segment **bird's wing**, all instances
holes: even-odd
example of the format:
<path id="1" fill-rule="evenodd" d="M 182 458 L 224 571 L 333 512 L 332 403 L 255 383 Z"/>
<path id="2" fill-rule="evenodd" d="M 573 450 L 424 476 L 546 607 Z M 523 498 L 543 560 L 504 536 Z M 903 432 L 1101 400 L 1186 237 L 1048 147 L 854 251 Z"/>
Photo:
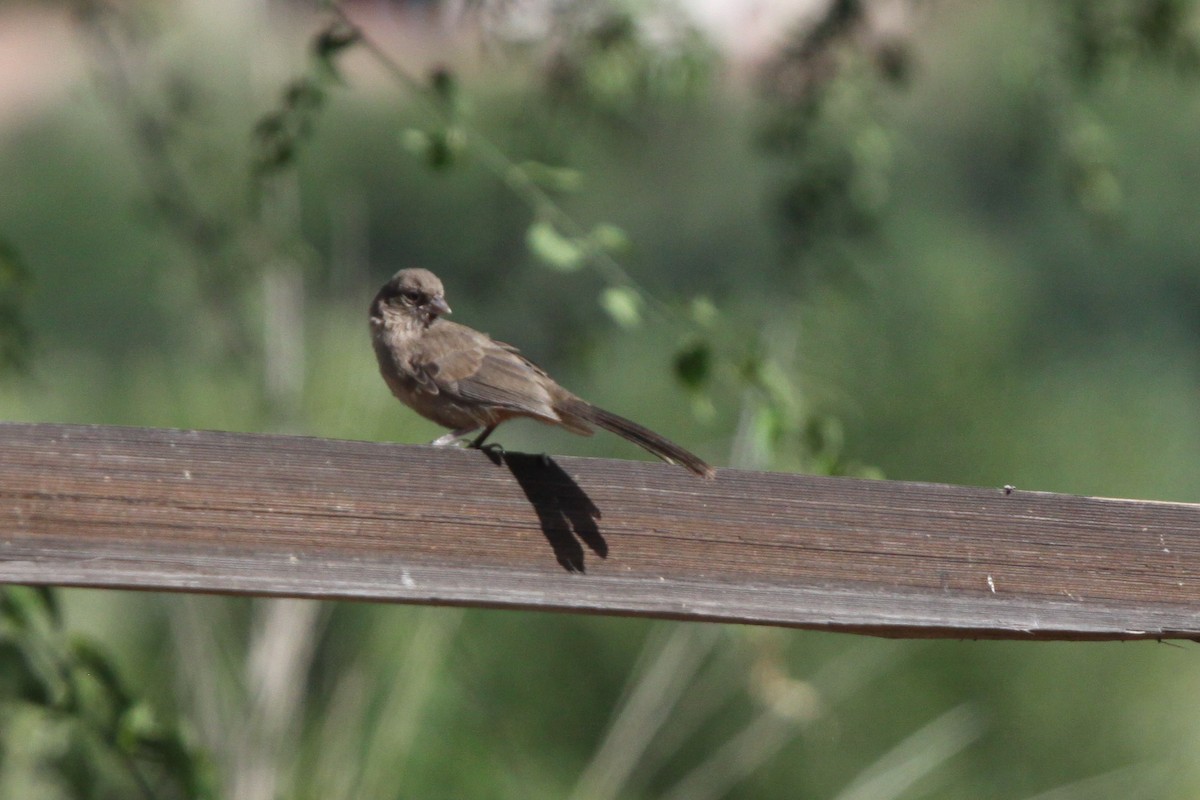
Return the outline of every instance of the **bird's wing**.
<path id="1" fill-rule="evenodd" d="M 485 334 L 445 320 L 440 320 L 423 333 L 421 350 L 414 358 L 411 365 L 418 381 L 428 391 L 471 402 L 493 405 L 521 414 L 558 422 L 559 416 L 553 406 L 555 390 L 563 392 L 543 371 L 519 353 L 516 348 L 493 340 Z"/>

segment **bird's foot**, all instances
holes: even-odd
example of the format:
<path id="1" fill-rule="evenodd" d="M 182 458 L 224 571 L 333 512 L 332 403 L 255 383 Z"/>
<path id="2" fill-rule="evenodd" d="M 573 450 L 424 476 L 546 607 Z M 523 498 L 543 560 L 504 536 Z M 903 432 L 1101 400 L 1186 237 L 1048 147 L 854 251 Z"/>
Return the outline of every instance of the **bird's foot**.
<path id="1" fill-rule="evenodd" d="M 494 430 L 496 428 L 495 424 L 483 428 L 485 429 L 471 442 L 469 446 L 476 449 L 482 449 L 486 440 Z"/>

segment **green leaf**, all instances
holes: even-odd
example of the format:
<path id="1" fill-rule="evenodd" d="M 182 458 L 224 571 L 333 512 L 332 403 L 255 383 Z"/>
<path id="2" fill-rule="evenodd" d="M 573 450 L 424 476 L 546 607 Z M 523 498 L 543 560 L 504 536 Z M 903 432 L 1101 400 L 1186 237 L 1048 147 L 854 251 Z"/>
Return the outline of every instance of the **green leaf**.
<path id="1" fill-rule="evenodd" d="M 464 129 L 455 126 L 451 126 L 439 131 L 435 131 L 431 138 L 431 147 L 427 155 L 427 160 L 431 168 L 438 170 L 446 169 L 458 162 L 461 153 L 465 146 L 466 136 Z"/>
<path id="2" fill-rule="evenodd" d="M 752 428 L 754 438 L 760 445 L 765 452 L 775 453 L 787 427 L 786 422 L 779 408 L 772 405 L 762 405 L 756 411 L 753 417 Z"/>
<path id="3" fill-rule="evenodd" d="M 835 463 L 841 459 L 844 446 L 844 432 L 841 422 L 837 418 L 826 415 L 814 415 L 807 420 L 802 431 L 804 443 L 809 452 L 816 456 L 824 457 Z"/>
<path id="4" fill-rule="evenodd" d="M 584 176 L 582 172 L 573 168 L 553 166 L 534 161 L 527 161 L 516 167 L 521 173 L 523 178 L 544 188 L 555 191 L 566 192 L 576 192 L 582 189 L 584 185 Z"/>
<path id="5" fill-rule="evenodd" d="M 311 79 L 301 78 L 286 88 L 283 98 L 283 105 L 285 112 L 294 115 L 292 121 L 293 125 L 298 128 L 303 128 L 309 124 L 311 119 L 307 116 L 319 110 L 325 99 L 326 93 L 324 89 Z"/>
<path id="6" fill-rule="evenodd" d="M 602 223 L 595 226 L 589 234 L 589 241 L 601 250 L 611 253 L 623 253 L 628 251 L 630 247 L 630 241 L 628 236 L 622 228 L 608 223 Z"/>
<path id="7" fill-rule="evenodd" d="M 103 694 L 103 702 L 118 713 L 123 713 L 131 704 L 132 700 L 124 688 L 115 666 L 108 657 L 95 643 L 82 639 L 74 639 L 71 643 L 71 653 L 76 663 L 76 669 L 80 671 L 99 687 Z"/>
<path id="8" fill-rule="evenodd" d="M 738 365 L 738 373 L 742 381 L 751 386 L 758 387 L 759 383 L 759 378 L 762 366 L 762 359 L 757 353 L 748 354 Z"/>
<path id="9" fill-rule="evenodd" d="M 0 591 L 0 616 L 11 623 L 17 630 L 32 630 L 47 622 L 54 623 L 57 619 L 57 606 L 48 602 L 48 596 L 42 589 L 28 586 L 9 586 Z"/>
<path id="10" fill-rule="evenodd" d="M 432 70 L 429 80 L 431 90 L 436 98 L 447 105 L 451 105 L 457 96 L 457 79 L 451 70 L 443 66 Z"/>
<path id="11" fill-rule="evenodd" d="M 433 170 L 441 170 L 446 169 L 456 164 L 466 144 L 466 132 L 455 125 L 440 130 L 428 131 L 416 129 L 407 129 L 401 132 L 400 139 L 402 146 L 411 153 L 425 161 Z"/>
<path id="12" fill-rule="evenodd" d="M 695 296 L 689 304 L 689 315 L 695 324 L 701 327 L 710 328 L 716 321 L 719 316 L 719 311 L 711 299 L 706 296 Z"/>
<path id="13" fill-rule="evenodd" d="M 760 365 L 758 376 L 758 385 L 765 393 L 772 404 L 780 409 L 781 418 L 796 413 L 800 399 L 796 388 L 788 378 L 783 368 L 774 360 L 765 360 Z"/>
<path id="14" fill-rule="evenodd" d="M 680 351 L 676 356 L 674 362 L 675 373 L 679 380 L 689 389 L 699 389 L 707 383 L 711 375 L 713 357 L 710 345 L 704 341 L 697 341 Z"/>
<path id="15" fill-rule="evenodd" d="M 318 65 L 327 76 L 336 80 L 341 80 L 334 59 L 344 50 L 358 42 L 360 38 L 358 31 L 340 21 L 334 21 L 314 37 L 312 45 L 313 53 Z"/>
<path id="16" fill-rule="evenodd" d="M 282 111 L 264 116 L 255 126 L 254 135 L 257 142 L 257 151 L 254 155 L 254 172 L 261 174 L 280 170 L 290 165 L 294 159 L 296 141 L 289 131 Z"/>
<path id="17" fill-rule="evenodd" d="M 426 131 L 413 128 L 402 130 L 399 136 L 400 142 L 403 148 L 412 154 L 425 159 L 430 143 L 430 136 Z"/>
<path id="18" fill-rule="evenodd" d="M 33 338 L 31 331 L 25 323 L 21 310 L 13 300 L 0 297 L 0 372 L 10 369 L 15 370 L 22 370 L 28 367 L 28 358 Z"/>
<path id="19" fill-rule="evenodd" d="M 125 752 L 136 753 L 143 744 L 152 744 L 162 738 L 164 733 L 156 717 L 153 709 L 144 701 L 137 701 L 127 708 L 120 716 L 117 722 L 116 743 Z"/>
<path id="20" fill-rule="evenodd" d="M 15 699 L 38 705 L 48 705 L 50 696 L 50 691 L 38 672 L 31 663 L 25 649 L 13 641 L 0 640 L 0 698 Z"/>
<path id="21" fill-rule="evenodd" d="M 641 296 L 634 290 L 628 287 L 610 287 L 602 292 L 600 299 L 600 305 L 619 326 L 627 328 L 637 327 L 641 321 L 641 309 L 643 302 Z"/>
<path id="22" fill-rule="evenodd" d="M 526 239 L 527 245 L 531 252 L 548 266 L 559 271 L 568 272 L 576 270 L 582 266 L 586 258 L 585 249 L 574 239 L 563 236 L 549 221 L 540 220 L 533 223 L 528 229 Z"/>
<path id="23" fill-rule="evenodd" d="M 8 369 L 20 369 L 25 367 L 32 342 L 32 334 L 26 323 L 22 308 L 24 289 L 30 281 L 30 272 L 16 247 L 7 240 L 0 238 L 0 371 Z"/>
<path id="24" fill-rule="evenodd" d="M 53 625 L 57 627 L 61 626 L 62 622 L 61 605 L 60 607 L 58 592 L 54 587 L 44 586 L 32 587 L 41 600 L 43 608 Z"/>
<path id="25" fill-rule="evenodd" d="M 16 247 L 6 239 L 0 238 L 0 290 L 8 289 L 28 282 L 30 273 Z"/>
<path id="26" fill-rule="evenodd" d="M 316 116 L 325 100 L 326 91 L 310 78 L 301 78 L 291 83 L 284 91 L 280 108 L 262 116 L 254 127 L 254 137 L 256 141 L 256 151 L 254 155 L 254 171 L 261 175 L 267 175 L 291 166 L 294 162 L 302 139 L 310 133 Z"/>
<path id="27" fill-rule="evenodd" d="M 711 423 L 716 417 L 716 407 L 712 399 L 707 393 L 701 392 L 691 392 L 691 401 L 692 413 L 695 418 L 706 423 Z"/>

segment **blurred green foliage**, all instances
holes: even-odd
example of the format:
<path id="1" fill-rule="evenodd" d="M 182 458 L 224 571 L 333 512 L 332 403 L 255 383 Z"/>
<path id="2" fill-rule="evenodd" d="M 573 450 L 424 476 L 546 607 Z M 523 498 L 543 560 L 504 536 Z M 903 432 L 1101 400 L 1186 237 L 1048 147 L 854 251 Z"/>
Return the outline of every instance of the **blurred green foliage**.
<path id="1" fill-rule="evenodd" d="M 517 345 L 581 395 L 646 423 L 722 465 L 814 471 L 1188 501 L 1200 483 L 1200 295 L 1195 4 L 1179 2 L 933 3 L 896 36 L 876 36 L 871 4 L 839 0 L 817 26 L 800 27 L 745 81 L 691 25 L 646 26 L 653 13 L 579 3 L 554 33 L 492 46 L 483 67 L 451 47 L 430 67 L 373 24 L 366 31 L 417 78 L 399 86 L 346 27 L 319 19 L 269 26 L 165 6 L 136 17 L 83 17 L 95 87 L 0 131 L 0 237 L 0 309 L 19 285 L 21 327 L 0 328 L 0 348 L 37 342 L 25 375 L 0 382 L 2 418 L 296 432 L 327 436 L 422 442 L 439 433 L 393 401 L 376 373 L 363 318 L 373 289 L 400 266 L 425 265 L 443 276 L 457 318 Z M 876 641 L 826 634 L 489 611 L 329 605 L 307 627 L 312 653 L 294 655 L 303 692 L 276 728 L 253 679 L 255 645 L 269 635 L 267 602 L 64 591 L 66 623 L 104 642 L 114 661 L 93 661 L 93 688 L 125 711 L 98 711 L 117 749 L 158 727 L 138 710 L 152 706 L 191 722 L 227 796 L 250 796 L 237 777 L 266 764 L 281 798 L 658 796 L 801 797 L 1030 797 L 1059 788 L 1061 796 L 1192 798 L 1200 787 L 1200 728 L 1186 703 L 1200 678 L 1192 646 Z M 104 760 L 75 750 L 37 715 L 7 713 L 0 741 L 0 796 L 91 797 L 77 776 Z M 519 422 L 501 433 L 509 449 L 639 457 L 614 437 L 579 438 Z M 0 657 L 5 698 L 43 703 L 50 688 L 19 648 L 4 644 Z M 263 762 L 246 762 L 244 729 L 261 735 Z M 109 665 L 140 697 L 105 690 Z"/>
<path id="2" fill-rule="evenodd" d="M 107 654 L 92 641 L 67 635 L 54 589 L 14 586 L 0 590 L 0 657 L 4 702 L 0 710 L 6 732 L 34 724 L 55 740 L 55 747 L 27 748 L 28 742 L 6 737 L 6 764 L 11 763 L 12 750 L 21 750 L 43 770 L 61 777 L 60 787 L 35 787 L 21 781 L 20 769 L 0 772 L 0 785 L 10 797 L 64 790 L 68 796 L 84 798 L 213 798 L 214 784 L 206 760 L 192 748 L 181 729 L 162 722 L 150 704 L 131 695 Z"/>
<path id="3" fill-rule="evenodd" d="M 31 345 L 31 336 L 27 323 L 24 319 L 22 306 L 30 278 L 28 270 L 14 246 L 0 238 L 0 371 L 6 371 L 26 365 Z"/>

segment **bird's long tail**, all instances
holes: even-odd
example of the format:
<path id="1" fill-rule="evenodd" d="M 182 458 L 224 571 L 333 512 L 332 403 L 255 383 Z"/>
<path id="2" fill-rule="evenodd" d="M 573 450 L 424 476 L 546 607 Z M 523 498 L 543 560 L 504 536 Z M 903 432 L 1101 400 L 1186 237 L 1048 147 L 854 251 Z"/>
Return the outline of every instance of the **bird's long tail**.
<path id="1" fill-rule="evenodd" d="M 699 476 L 710 479 L 714 478 L 716 473 L 714 468 L 694 454 L 653 431 L 630 420 L 580 400 L 576 399 L 569 407 L 568 411 L 574 416 L 581 418 L 634 443 L 666 461 L 683 466 Z"/>

